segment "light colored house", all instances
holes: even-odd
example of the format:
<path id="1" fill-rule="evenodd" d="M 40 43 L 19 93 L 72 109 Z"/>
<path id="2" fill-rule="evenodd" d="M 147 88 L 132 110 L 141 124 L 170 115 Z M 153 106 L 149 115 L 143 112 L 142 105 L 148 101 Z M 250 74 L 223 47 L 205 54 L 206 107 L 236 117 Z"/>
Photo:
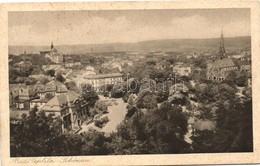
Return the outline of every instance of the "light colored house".
<path id="1" fill-rule="evenodd" d="M 86 69 L 86 71 L 94 71 L 95 70 L 94 67 L 90 66 L 87 66 Z"/>
<path id="2" fill-rule="evenodd" d="M 81 63 L 79 62 L 66 62 L 65 65 L 65 67 L 74 67 L 81 66 Z"/>
<path id="3" fill-rule="evenodd" d="M 20 84 L 22 85 L 19 85 L 15 88 L 10 87 L 10 97 L 12 97 L 12 103 L 10 103 L 10 106 L 13 105 L 17 108 L 15 109 L 29 110 L 30 108 L 30 101 L 34 99 L 38 98 L 34 89 L 34 86 L 32 85 L 26 85 Z M 18 92 L 18 97 L 17 94 L 17 90 Z"/>
<path id="4" fill-rule="evenodd" d="M 19 88 L 22 86 L 27 86 L 24 84 L 9 84 L 9 103 L 11 107 L 15 102 L 15 100 L 18 100 L 19 96 Z"/>
<path id="5" fill-rule="evenodd" d="M 173 67 L 173 72 L 176 73 L 177 73 L 181 76 L 189 76 L 191 72 L 191 67 L 190 66 L 182 65 L 177 65 Z"/>
<path id="6" fill-rule="evenodd" d="M 60 53 L 59 54 L 56 48 L 55 49 L 52 42 L 51 44 L 51 49 L 47 51 L 40 51 L 40 54 L 46 57 L 47 58 L 49 58 L 52 62 L 60 64 L 61 63 L 63 63 L 64 59 L 63 55 Z"/>
<path id="7" fill-rule="evenodd" d="M 34 99 L 30 101 L 30 107 L 31 109 L 35 107 L 35 106 L 40 110 L 48 101 L 48 99 L 46 98 L 41 98 L 39 99 Z"/>
<path id="8" fill-rule="evenodd" d="M 49 64 L 51 65 L 46 65 L 42 66 L 42 68 L 44 71 L 51 70 L 57 71 L 58 70 L 62 68 L 62 66 L 57 64 Z"/>
<path id="9" fill-rule="evenodd" d="M 32 64 L 30 61 L 21 61 L 19 62 L 14 64 L 14 67 L 24 68 L 28 68 L 33 65 Z"/>
<path id="10" fill-rule="evenodd" d="M 46 84 L 46 85 L 39 83 L 35 84 L 34 86 L 34 90 L 37 96 L 41 99 L 45 99 L 46 95 L 49 94 L 53 95 L 53 96 L 67 93 L 68 91 L 67 87 L 62 83 L 54 80 L 51 81 L 47 83 Z"/>
<path id="11" fill-rule="evenodd" d="M 52 80 L 52 77 L 42 74 L 35 74 L 31 75 L 28 77 L 36 79 L 37 80 L 45 79 Z"/>
<path id="12" fill-rule="evenodd" d="M 41 110 L 43 110 L 47 115 L 50 114 L 54 114 L 55 116 L 59 116 L 62 118 L 63 122 L 62 126 L 63 132 L 68 131 L 74 130 L 74 131 L 79 129 L 83 121 L 87 116 L 88 112 L 87 103 L 80 95 L 74 92 L 70 91 L 65 94 L 62 94 L 54 97 L 50 100 L 43 106 Z"/>
<path id="13" fill-rule="evenodd" d="M 107 74 L 93 75 L 84 76 L 84 79 L 87 81 L 85 82 L 91 84 L 94 89 L 98 91 L 101 85 L 108 84 L 115 84 L 119 83 L 123 81 L 123 74 L 119 73 L 115 73 L 111 74 Z"/>
<path id="14" fill-rule="evenodd" d="M 68 90 L 66 86 L 62 83 L 58 81 L 53 80 L 49 82 L 48 82 L 45 87 L 45 92 L 48 93 L 49 93 L 55 96 L 56 95 L 64 94 L 68 92 Z"/>

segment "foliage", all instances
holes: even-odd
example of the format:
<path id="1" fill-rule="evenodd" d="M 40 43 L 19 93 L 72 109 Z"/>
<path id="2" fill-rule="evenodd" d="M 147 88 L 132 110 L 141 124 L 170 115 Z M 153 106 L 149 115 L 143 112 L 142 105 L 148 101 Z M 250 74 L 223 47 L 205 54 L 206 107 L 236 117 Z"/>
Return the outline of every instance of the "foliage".
<path id="1" fill-rule="evenodd" d="M 74 92 L 78 93 L 79 92 L 79 88 L 78 87 L 74 81 L 68 81 L 70 82 L 66 82 L 65 84 L 68 90 L 74 91 Z"/>
<path id="2" fill-rule="evenodd" d="M 104 126 L 109 120 L 108 116 L 107 116 L 103 117 L 104 118 L 94 120 L 95 127 L 96 126 L 100 128 L 103 128 Z"/>
<path id="3" fill-rule="evenodd" d="M 53 146 L 57 140 L 60 136 L 61 126 L 61 120 L 52 118 L 52 115 L 46 116 L 44 112 L 37 113 L 37 106 L 31 110 L 27 116 L 24 114 L 22 118 L 21 124 L 15 126 L 11 126 L 11 156 L 48 156 L 55 152 L 56 147 Z"/>
<path id="4" fill-rule="evenodd" d="M 64 82 L 66 80 L 62 75 L 61 73 L 56 73 L 55 78 L 56 80 L 60 82 Z"/>
<path id="5" fill-rule="evenodd" d="M 29 68 L 25 68 L 19 69 L 11 67 L 9 69 L 9 83 L 25 83 L 25 82 L 27 78 L 28 77 L 30 76 L 33 70 L 33 68 L 31 65 Z"/>
<path id="6" fill-rule="evenodd" d="M 92 86 L 88 84 L 89 85 L 85 85 L 85 88 L 82 89 L 82 97 L 87 101 L 89 106 L 92 107 L 94 106 L 97 100 L 99 100 L 98 93 L 97 95 L 96 91 L 93 90 Z"/>
<path id="7" fill-rule="evenodd" d="M 237 85 L 238 86 L 245 86 L 247 85 L 247 81 L 248 77 L 246 72 L 245 71 L 241 71 L 235 72 L 237 71 L 231 71 L 227 77 L 227 81 L 228 80 Z"/>
<path id="8" fill-rule="evenodd" d="M 55 76 L 55 71 L 53 70 L 47 70 L 43 73 L 46 75 L 53 77 Z"/>
<path id="9" fill-rule="evenodd" d="M 126 85 L 124 84 L 119 84 L 121 85 L 117 84 L 119 85 L 114 85 L 112 90 L 111 91 L 111 97 L 116 98 L 122 98 L 126 93 Z"/>
<path id="10" fill-rule="evenodd" d="M 50 93 L 46 93 L 48 94 L 45 94 L 45 99 L 49 100 L 48 101 L 54 97 L 55 96 Z"/>
<path id="11" fill-rule="evenodd" d="M 115 85 L 112 84 L 104 84 L 103 86 L 102 84 L 99 90 L 99 94 L 100 93 L 104 95 L 104 97 L 109 97 L 109 93 L 113 90 L 113 86 Z"/>
<path id="12" fill-rule="evenodd" d="M 114 136 L 113 142 L 117 145 L 115 148 L 115 154 L 159 154 L 168 153 L 166 154 L 175 153 L 180 153 L 185 152 L 188 147 L 187 143 L 184 140 L 184 135 L 187 131 L 187 121 L 186 117 L 182 114 L 181 109 L 177 107 L 173 107 L 170 103 L 164 102 L 159 109 L 150 110 L 146 113 L 142 113 L 141 111 L 137 111 L 131 118 L 122 122 L 118 127 L 117 136 Z"/>
<path id="13" fill-rule="evenodd" d="M 253 151 L 252 123 L 252 100 L 246 101 L 242 103 L 234 96 L 227 99 L 220 98 L 219 101 L 211 102 L 211 106 L 208 107 L 211 108 L 215 105 L 216 111 L 216 115 L 215 119 L 217 123 L 216 128 L 214 132 L 207 131 L 203 131 L 197 132 L 197 134 L 192 138 L 193 142 L 192 146 L 193 148 L 193 152 L 239 152 L 249 152 Z M 204 115 L 202 116 L 210 115 L 208 111 L 204 109 Z M 223 95 L 223 92 L 218 93 Z"/>
<path id="14" fill-rule="evenodd" d="M 60 118 L 55 118 L 51 115 L 46 116 L 44 112 L 38 112 L 36 107 L 26 116 L 24 114 L 22 119 L 21 124 L 15 125 L 11 125 L 11 139 L 10 137 L 11 155 L 13 157 L 25 157 L 48 156 L 66 156 L 89 155 L 104 155 L 109 153 L 109 149 L 108 149 L 106 144 L 109 140 L 104 135 L 104 133 L 94 132 L 94 131 L 78 135 L 79 134 L 71 134 L 69 133 L 65 134 L 61 133 L 61 124 L 62 122 Z"/>
<path id="15" fill-rule="evenodd" d="M 103 101 L 97 101 L 95 104 L 94 108 L 98 113 L 102 114 L 106 113 L 108 109 L 106 103 Z"/>
<path id="16" fill-rule="evenodd" d="M 140 109 L 144 108 L 149 109 L 157 108 L 157 101 L 156 97 L 152 92 L 145 90 L 140 92 L 139 92 L 138 96 L 136 100 L 136 106 Z"/>

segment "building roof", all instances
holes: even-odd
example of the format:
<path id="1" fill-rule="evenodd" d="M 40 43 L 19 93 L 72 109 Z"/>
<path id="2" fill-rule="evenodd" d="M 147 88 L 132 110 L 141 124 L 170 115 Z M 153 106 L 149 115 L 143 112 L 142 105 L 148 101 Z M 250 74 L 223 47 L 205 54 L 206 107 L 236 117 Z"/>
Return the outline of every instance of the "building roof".
<path id="1" fill-rule="evenodd" d="M 54 96 L 48 103 L 47 101 L 47 105 L 58 106 L 62 105 L 63 104 L 67 103 L 67 100 L 65 95 L 64 94 L 60 94 L 62 95 Z"/>
<path id="2" fill-rule="evenodd" d="M 37 99 L 31 100 L 31 103 L 35 102 L 36 103 L 47 103 L 48 101 L 48 99 L 44 98 L 42 99 Z"/>
<path id="3" fill-rule="evenodd" d="M 223 59 L 212 62 L 213 66 L 215 66 L 217 68 L 224 68 L 229 67 L 236 66 L 232 59 L 228 58 L 224 58 L 226 59 Z"/>
<path id="4" fill-rule="evenodd" d="M 9 84 L 9 91 L 15 90 L 21 88 L 19 87 L 23 87 L 27 85 L 25 84 Z"/>
<path id="5" fill-rule="evenodd" d="M 196 130 L 200 130 L 200 131 L 204 130 L 208 130 L 211 131 L 215 129 L 216 127 L 216 122 L 206 119 L 201 119 L 197 121 L 196 121 L 194 125 L 193 126 Z"/>
<path id="6" fill-rule="evenodd" d="M 73 101 L 81 96 L 75 92 L 71 91 L 68 91 L 70 92 L 66 93 L 67 101 L 69 102 Z"/>
<path id="7" fill-rule="evenodd" d="M 80 97 L 80 95 L 74 92 L 70 91 L 68 93 L 55 96 L 50 100 L 48 101 L 46 105 L 59 106 L 66 103 L 71 102 Z"/>
<path id="8" fill-rule="evenodd" d="M 107 74 L 93 75 L 88 75 L 83 78 L 88 79 L 95 79 L 110 78 L 117 77 L 121 77 L 124 75 L 120 73 L 113 73 L 111 74 Z"/>
<path id="9" fill-rule="evenodd" d="M 45 87 L 45 91 L 50 91 L 63 92 L 67 92 L 68 90 L 66 86 L 62 83 L 54 80 L 53 80 L 49 82 L 48 82 Z"/>

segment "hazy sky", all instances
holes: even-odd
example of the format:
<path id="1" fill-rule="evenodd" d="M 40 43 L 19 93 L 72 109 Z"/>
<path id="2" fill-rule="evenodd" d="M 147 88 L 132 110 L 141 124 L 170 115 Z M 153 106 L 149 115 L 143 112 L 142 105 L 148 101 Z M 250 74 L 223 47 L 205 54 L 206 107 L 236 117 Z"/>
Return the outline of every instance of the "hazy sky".
<path id="1" fill-rule="evenodd" d="M 9 45 L 50 45 L 52 40 L 55 45 L 68 44 L 90 44 L 116 42 L 134 42 L 147 40 L 160 39 L 191 38 L 206 38 L 219 37 L 222 26 L 224 31 L 224 36 L 250 36 L 250 9 L 211 9 L 207 10 L 203 9 L 185 9 L 175 10 L 137 10 L 107 11 L 86 11 L 42 12 L 9 12 L 8 17 L 9 33 Z"/>

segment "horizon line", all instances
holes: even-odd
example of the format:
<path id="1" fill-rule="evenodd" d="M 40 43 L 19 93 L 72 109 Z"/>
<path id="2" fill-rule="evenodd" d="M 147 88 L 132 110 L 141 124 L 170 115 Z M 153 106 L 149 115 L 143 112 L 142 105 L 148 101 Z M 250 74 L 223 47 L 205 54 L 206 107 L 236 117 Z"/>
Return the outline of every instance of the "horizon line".
<path id="1" fill-rule="evenodd" d="M 55 44 L 56 43 L 52 41 L 50 41 L 50 43 L 52 42 L 54 43 L 54 46 L 58 46 L 71 45 L 93 45 L 110 44 L 114 44 L 118 43 L 119 45 L 119 43 L 124 44 L 132 44 L 137 43 L 150 41 L 167 40 L 199 40 L 214 39 L 218 39 L 221 37 L 211 37 L 209 38 L 176 38 L 172 39 L 174 38 L 162 39 L 154 39 L 144 40 L 133 42 L 110 42 L 98 43 L 94 43 L 90 44 L 92 43 L 78 44 Z M 49 45 L 9 45 L 8 43 L 8 47 L 11 46 L 51 46 Z M 224 39 L 227 38 L 245 37 L 251 37 L 251 35 L 246 35 L 248 36 L 242 35 L 244 36 L 232 36 L 224 37 Z"/>

